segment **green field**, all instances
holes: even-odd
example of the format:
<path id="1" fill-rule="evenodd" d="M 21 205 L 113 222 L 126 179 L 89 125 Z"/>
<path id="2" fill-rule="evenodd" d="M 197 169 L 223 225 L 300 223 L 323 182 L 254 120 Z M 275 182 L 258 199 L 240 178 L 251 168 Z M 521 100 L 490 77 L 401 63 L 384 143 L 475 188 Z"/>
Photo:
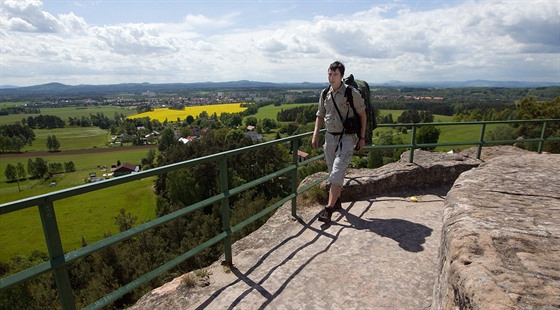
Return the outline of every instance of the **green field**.
<path id="1" fill-rule="evenodd" d="M 152 189 L 154 177 L 133 182 L 59 201 L 54 204 L 65 251 L 70 251 L 81 246 L 82 236 L 89 244 L 102 239 L 105 232 L 117 233 L 117 227 L 113 221 L 121 207 L 138 217 L 137 224 L 155 218 L 155 196 Z M 57 174 L 47 181 L 43 180 L 24 180 L 19 183 L 20 193 L 17 183 L 7 183 L 4 174 L 1 175 L 0 188 L 0 203 L 4 203 L 44 194 L 84 184 L 90 172 L 94 172 L 100 177 L 104 172 L 97 167 L 104 166 L 109 167 L 119 161 L 140 164 L 141 159 L 146 156 L 148 149 L 136 149 L 116 147 L 114 151 L 90 154 L 66 155 L 61 153 L 40 157 L 49 162 L 60 162 L 73 161 L 77 171 L 72 173 Z M 0 260 L 4 261 L 15 255 L 21 254 L 28 255 L 34 250 L 46 251 L 42 230 L 37 208 L 32 208 L 0 216 Z M 0 158 L 0 171 L 4 171 L 7 164 L 16 164 L 20 162 L 27 166 L 27 157 L 7 157 L 3 154 Z M 52 181 L 56 182 L 56 187 L 49 186 Z"/>
<path id="2" fill-rule="evenodd" d="M 443 125 L 435 127 L 441 130 L 439 142 L 450 142 L 479 141 L 480 135 L 481 125 Z M 405 111 L 403 110 L 380 110 L 380 114 L 384 116 L 391 113 L 394 121 Z M 435 151 L 440 151 L 444 152 L 453 149 L 466 149 L 475 145 L 466 145 L 455 147 L 447 146 L 437 147 Z M 443 122 L 452 122 L 453 116 L 434 115 L 434 123 Z M 410 142 L 412 135 L 410 130 L 407 134 L 397 133 L 397 136 L 401 138 L 405 144 L 411 143 Z M 500 124 L 491 124 L 486 126 L 485 133 L 486 135 Z M 375 132 L 388 131 L 394 131 L 394 128 L 378 128 Z M 374 142 L 375 144 L 375 137 Z"/>
<path id="3" fill-rule="evenodd" d="M 277 119 L 277 115 L 282 109 L 285 110 L 295 108 L 300 106 L 317 105 L 317 103 L 307 103 L 303 104 L 284 104 L 280 106 L 269 105 L 259 108 L 258 112 L 252 117 L 255 117 L 260 120 L 266 118 L 271 119 L 276 121 Z"/>
<path id="4" fill-rule="evenodd" d="M 113 119 L 115 113 L 122 114 L 126 116 L 137 114 L 136 110 L 125 109 L 121 107 L 109 106 L 89 106 L 85 107 L 70 107 L 48 108 L 40 108 L 41 115 L 53 115 L 59 117 L 68 124 L 69 117 L 80 117 L 84 116 L 88 117 L 92 114 L 102 113 L 109 118 Z M 10 114 L 8 115 L 0 115 L 0 125 L 7 124 L 12 124 L 20 121 L 24 118 L 28 118 L 30 116 L 37 116 L 40 114 Z M 5 107 L 15 106 L 19 104 L 12 102 L 5 102 L 0 105 L 0 108 Z"/>
<path id="5" fill-rule="evenodd" d="M 96 148 L 106 148 L 110 140 L 110 136 L 107 131 L 96 127 L 65 127 L 67 128 L 43 129 L 34 129 L 33 131 L 36 137 L 31 146 L 27 145 L 22 149 L 23 152 L 38 151 L 48 151 L 47 144 L 47 136 L 55 135 L 60 144 L 60 151 L 69 150 L 76 150 Z"/>
<path id="6" fill-rule="evenodd" d="M 89 245 L 104 238 L 104 234 L 109 232 L 113 234 L 118 233 L 118 228 L 114 219 L 121 208 L 138 217 L 137 224 L 155 218 L 155 196 L 152 189 L 154 178 L 147 178 L 136 182 L 120 185 L 58 201 L 55 204 L 55 212 L 64 250 L 68 252 L 82 247 L 82 237 Z M 16 255 L 30 255 L 34 250 L 47 251 L 38 210 L 34 207 L 0 216 L 0 261 L 5 261 Z M 53 189 L 59 190 L 60 188 L 54 187 Z"/>
<path id="7" fill-rule="evenodd" d="M 71 150 L 97 148 L 107 148 L 110 137 L 107 131 L 96 127 L 64 127 L 66 128 L 44 129 L 33 129 L 36 137 L 32 144 L 24 146 L 22 152 L 39 151 L 47 151 L 47 136 L 55 135 L 60 144 L 60 151 Z M 136 114 L 136 110 L 125 109 L 120 107 L 106 106 L 90 106 L 84 107 L 40 108 L 41 114 L 58 116 L 63 120 L 68 123 L 69 117 L 80 117 L 84 116 L 89 117 L 91 114 L 102 113 L 109 118 L 112 119 L 115 113 L 121 113 L 127 116 Z M 19 122 L 23 119 L 32 116 L 36 116 L 40 114 L 11 114 L 9 115 L 0 115 L 0 125 L 11 124 Z M 18 104 L 12 102 L 2 103 L 1 107 L 14 106 Z"/>

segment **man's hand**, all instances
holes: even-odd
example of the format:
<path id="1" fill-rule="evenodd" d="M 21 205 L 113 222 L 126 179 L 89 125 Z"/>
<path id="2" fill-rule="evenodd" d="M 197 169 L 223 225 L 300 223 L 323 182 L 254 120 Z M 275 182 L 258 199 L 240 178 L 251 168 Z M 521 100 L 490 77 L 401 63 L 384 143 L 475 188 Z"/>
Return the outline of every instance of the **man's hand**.
<path id="1" fill-rule="evenodd" d="M 357 144 L 356 145 L 355 150 L 359 150 L 362 149 L 365 145 L 365 140 L 361 138 L 360 138 Z"/>
<path id="2" fill-rule="evenodd" d="M 317 149 L 318 147 L 318 140 L 317 135 L 314 134 L 312 138 L 312 142 L 311 144 L 313 149 Z"/>

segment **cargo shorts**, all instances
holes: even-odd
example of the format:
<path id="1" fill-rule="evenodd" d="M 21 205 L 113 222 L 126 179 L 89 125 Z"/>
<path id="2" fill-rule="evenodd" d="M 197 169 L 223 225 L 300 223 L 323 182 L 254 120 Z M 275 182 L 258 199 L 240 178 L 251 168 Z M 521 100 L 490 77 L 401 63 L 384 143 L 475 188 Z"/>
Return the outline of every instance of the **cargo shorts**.
<path id="1" fill-rule="evenodd" d="M 342 187 L 344 182 L 346 171 L 350 163 L 353 153 L 357 138 L 355 134 L 335 135 L 326 132 L 325 137 L 324 152 L 329 174 L 328 180 L 330 184 L 336 185 Z"/>

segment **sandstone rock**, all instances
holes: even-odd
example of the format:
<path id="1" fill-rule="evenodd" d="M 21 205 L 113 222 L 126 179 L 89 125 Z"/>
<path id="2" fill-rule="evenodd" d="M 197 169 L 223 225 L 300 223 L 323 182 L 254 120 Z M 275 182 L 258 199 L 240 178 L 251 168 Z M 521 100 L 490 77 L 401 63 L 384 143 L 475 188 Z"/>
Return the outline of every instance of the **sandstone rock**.
<path id="1" fill-rule="evenodd" d="M 446 185 L 451 186 L 460 174 L 466 171 L 479 166 L 483 162 L 474 158 L 470 158 L 459 154 L 454 154 L 416 150 L 414 153 L 414 163 L 409 163 L 409 151 L 402 154 L 401 159 L 397 162 L 388 164 L 376 169 L 350 169 L 347 174 L 344 186 L 341 193 L 341 198 L 342 202 L 355 200 L 360 197 L 368 196 L 383 195 L 394 192 L 405 192 L 419 189 L 445 186 Z M 326 192 L 328 185 L 326 181 L 321 185 Z"/>
<path id="2" fill-rule="evenodd" d="M 560 309 L 560 190 L 560 179 L 558 175 L 560 164 L 560 155 L 527 153 L 522 155 L 496 157 L 477 168 L 464 173 L 457 179 L 447 196 L 443 220 L 442 241 L 439 256 L 440 275 L 434 288 L 433 309 Z"/>
<path id="3" fill-rule="evenodd" d="M 532 152 L 513 146 L 507 145 L 501 146 L 483 147 L 481 153 L 480 159 L 484 161 L 490 160 L 496 157 L 512 155 L 510 156 L 516 156 L 520 155 L 531 154 Z M 471 147 L 460 152 L 459 154 L 466 157 L 472 158 L 476 158 L 478 149 L 478 147 Z"/>

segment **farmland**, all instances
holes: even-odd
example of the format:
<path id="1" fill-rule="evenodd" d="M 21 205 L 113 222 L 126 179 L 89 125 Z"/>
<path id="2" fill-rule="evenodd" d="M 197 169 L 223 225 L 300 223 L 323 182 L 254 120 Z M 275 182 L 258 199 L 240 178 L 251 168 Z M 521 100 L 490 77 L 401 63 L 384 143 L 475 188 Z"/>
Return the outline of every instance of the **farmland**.
<path id="1" fill-rule="evenodd" d="M 202 112 L 206 112 L 209 115 L 213 115 L 215 112 L 218 116 L 222 113 L 236 113 L 244 111 L 246 108 L 241 107 L 241 104 L 237 103 L 232 104 L 220 104 L 200 106 L 190 106 L 186 107 L 182 110 L 177 110 L 166 108 L 157 108 L 152 111 L 142 113 L 131 116 L 128 118 L 139 118 L 148 117 L 151 119 L 155 119 L 161 122 L 167 121 L 174 121 L 178 119 L 184 120 L 188 115 L 195 117 L 199 116 Z"/>
<path id="2" fill-rule="evenodd" d="M 105 232 L 117 232 L 114 218 L 122 208 L 138 217 L 137 224 L 155 218 L 155 196 L 152 189 L 153 183 L 153 177 L 135 182 L 125 184 L 59 201 L 55 205 L 64 247 L 67 251 L 81 247 L 81 241 L 82 237 L 89 243 L 102 239 Z M 19 182 L 20 192 L 16 183 L 7 183 L 3 174 L 0 185 L 0 204 L 52 192 L 84 184 L 86 179 L 90 173 L 103 174 L 97 166 L 109 166 L 119 160 L 123 162 L 139 163 L 149 150 L 143 147 L 131 148 L 123 148 L 109 149 L 94 149 L 78 154 L 67 154 L 63 153 L 39 156 L 49 162 L 57 162 L 74 161 L 77 172 L 56 174 L 47 181 L 27 179 Z M 33 250 L 45 250 L 44 238 L 36 238 L 42 235 L 42 230 L 37 208 L 31 208 L 24 210 L 0 216 L 0 262 L 19 254 L 29 255 Z M 27 156 L 0 155 L 0 169 L 4 170 L 7 164 L 27 163 Z M 55 182 L 57 186 L 51 187 L 50 182 Z"/>

